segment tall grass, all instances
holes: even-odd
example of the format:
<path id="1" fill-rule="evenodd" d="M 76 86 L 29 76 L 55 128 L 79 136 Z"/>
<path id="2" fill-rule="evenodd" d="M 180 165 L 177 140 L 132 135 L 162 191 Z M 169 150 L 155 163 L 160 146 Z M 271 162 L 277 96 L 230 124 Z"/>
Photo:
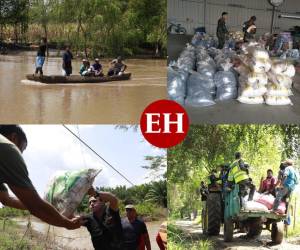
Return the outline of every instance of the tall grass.
<path id="1" fill-rule="evenodd" d="M 174 225 L 169 223 L 168 226 L 168 249 L 171 250 L 187 250 L 185 249 L 194 250 L 200 250 L 198 249 L 205 250 L 213 250 L 213 245 L 211 241 L 207 240 L 197 240 L 193 239 L 190 235 L 186 234 L 180 229 Z"/>
<path id="2" fill-rule="evenodd" d="M 38 246 L 38 244 L 33 244 L 33 242 L 27 238 L 23 237 L 23 235 L 17 225 L 12 221 L 8 219 L 4 220 L 0 219 L 0 250 L 42 250 L 42 247 Z"/>

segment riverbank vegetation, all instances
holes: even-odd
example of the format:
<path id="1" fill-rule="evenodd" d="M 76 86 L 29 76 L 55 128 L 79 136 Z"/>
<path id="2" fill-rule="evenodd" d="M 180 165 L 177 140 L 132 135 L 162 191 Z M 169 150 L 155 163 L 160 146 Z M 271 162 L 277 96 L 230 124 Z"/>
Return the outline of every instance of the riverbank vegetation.
<path id="1" fill-rule="evenodd" d="M 26 237 L 25 236 L 26 231 L 22 231 L 22 229 L 13 221 L 9 219 L 5 219 L 5 220 L 0 218 L 0 250 L 28 250 L 26 249 L 35 250 L 42 250 L 43 248 L 36 240 L 30 239 Z"/>
<path id="2" fill-rule="evenodd" d="M 150 54 L 154 56 L 166 56 L 166 0 L 156 0 L 152 1 L 144 0 L 62 0 L 2 0 L 0 4 L 0 42 L 35 44 L 39 42 L 42 37 L 48 38 L 49 45 L 57 48 L 61 48 L 65 45 L 71 45 L 74 52 L 81 53 L 85 56 L 113 56 L 120 55 L 133 56 L 141 54 Z"/>
<path id="3" fill-rule="evenodd" d="M 201 198 L 199 192 L 200 182 L 203 181 L 206 183 L 210 172 L 221 164 L 228 163 L 232 163 L 234 159 L 234 153 L 238 151 L 242 152 L 244 160 L 250 164 L 250 175 L 258 190 L 260 183 L 261 177 L 265 178 L 268 169 L 272 169 L 276 178 L 279 170 L 280 162 L 288 158 L 293 159 L 295 168 L 299 171 L 300 141 L 300 126 L 294 125 L 204 125 L 200 126 L 191 126 L 186 139 L 180 144 L 168 150 L 168 168 L 167 175 L 169 220 L 190 219 L 199 217 L 194 221 L 200 223 L 200 218 L 202 207 Z M 288 236 L 292 236 L 298 235 L 299 229 L 297 221 L 300 215 L 299 204 L 300 206 L 299 185 L 298 188 L 293 194 L 290 204 L 291 225 L 288 228 Z"/>

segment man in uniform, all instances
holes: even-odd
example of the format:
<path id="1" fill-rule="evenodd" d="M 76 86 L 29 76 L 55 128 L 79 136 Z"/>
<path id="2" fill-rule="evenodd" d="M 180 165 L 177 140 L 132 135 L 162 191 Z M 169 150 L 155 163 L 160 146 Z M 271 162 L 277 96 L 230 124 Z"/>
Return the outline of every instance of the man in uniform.
<path id="1" fill-rule="evenodd" d="M 231 165 L 228 177 L 228 181 L 230 186 L 232 186 L 234 182 L 235 183 L 239 185 L 239 194 L 241 207 L 244 207 L 244 203 L 242 198 L 246 196 L 248 192 L 247 191 L 250 187 L 250 191 L 249 195 L 248 200 L 249 201 L 253 200 L 253 198 L 255 190 L 255 186 L 252 182 L 252 180 L 249 176 L 249 165 L 243 161 L 242 156 L 240 152 L 236 152 L 235 155 L 235 160 Z"/>
<path id="2" fill-rule="evenodd" d="M 228 13 L 223 11 L 222 16 L 218 21 L 217 30 L 218 45 L 218 49 L 223 49 L 225 42 L 226 37 L 229 33 L 226 26 L 226 21 L 228 17 Z"/>

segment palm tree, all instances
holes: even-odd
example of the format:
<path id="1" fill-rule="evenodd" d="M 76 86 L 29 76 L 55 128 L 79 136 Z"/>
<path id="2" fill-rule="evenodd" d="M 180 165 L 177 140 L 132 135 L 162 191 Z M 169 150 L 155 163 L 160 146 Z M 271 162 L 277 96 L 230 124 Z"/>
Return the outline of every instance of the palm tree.
<path id="1" fill-rule="evenodd" d="M 156 203 L 166 208 L 167 206 L 167 188 L 166 181 L 164 180 L 160 180 L 162 181 L 152 183 L 152 186 L 146 196 L 146 200 L 150 202 Z"/>

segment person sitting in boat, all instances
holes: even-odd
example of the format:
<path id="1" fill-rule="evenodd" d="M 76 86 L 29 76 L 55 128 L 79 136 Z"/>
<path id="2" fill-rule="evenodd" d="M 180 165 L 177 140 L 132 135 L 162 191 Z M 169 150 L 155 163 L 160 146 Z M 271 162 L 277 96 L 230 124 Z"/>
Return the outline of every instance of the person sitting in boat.
<path id="1" fill-rule="evenodd" d="M 82 64 L 80 68 L 80 71 L 79 72 L 81 76 L 87 76 L 91 75 L 90 68 L 90 64 L 88 60 L 87 59 L 83 59 Z"/>
<path id="2" fill-rule="evenodd" d="M 123 74 L 125 71 L 127 67 L 127 65 L 126 65 L 122 62 L 122 58 L 120 57 L 121 56 L 117 57 L 117 59 L 114 59 L 111 63 L 111 67 L 108 72 L 108 76 L 119 75 Z"/>
<path id="3" fill-rule="evenodd" d="M 91 72 L 92 72 L 94 76 L 103 76 L 103 71 L 102 66 L 99 62 L 99 59 L 97 58 L 96 57 L 95 62 L 91 67 Z"/>

